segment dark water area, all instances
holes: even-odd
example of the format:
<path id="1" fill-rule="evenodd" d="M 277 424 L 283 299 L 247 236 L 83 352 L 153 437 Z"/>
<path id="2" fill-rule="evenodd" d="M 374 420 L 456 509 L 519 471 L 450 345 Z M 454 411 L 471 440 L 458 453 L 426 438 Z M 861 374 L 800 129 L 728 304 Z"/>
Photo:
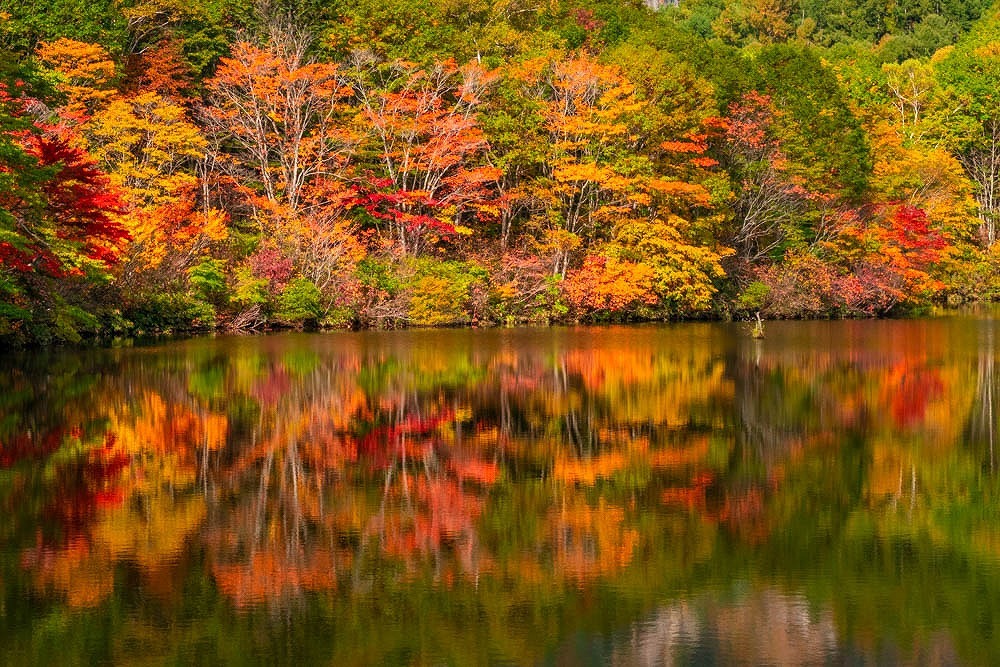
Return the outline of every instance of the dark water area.
<path id="1" fill-rule="evenodd" d="M 708 323 L 629 327 L 371 332 L 203 338 L 132 349 L 0 355 L 0 664 L 539 664 L 558 665 L 735 664 L 1000 664 L 1000 487 L 996 446 L 1000 406 L 1000 319 L 964 316 L 926 320 L 768 323 L 766 340 L 753 340 L 739 325 Z"/>

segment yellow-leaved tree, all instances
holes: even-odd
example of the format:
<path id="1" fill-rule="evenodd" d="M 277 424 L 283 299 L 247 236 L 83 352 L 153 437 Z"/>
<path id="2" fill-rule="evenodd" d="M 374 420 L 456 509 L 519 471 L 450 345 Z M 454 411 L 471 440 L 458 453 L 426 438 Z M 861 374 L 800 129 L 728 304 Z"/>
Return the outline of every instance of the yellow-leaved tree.
<path id="1" fill-rule="evenodd" d="M 134 240 L 121 270 L 126 282 L 136 280 L 140 274 L 154 270 L 175 274 L 189 268 L 210 244 L 226 237 L 226 214 L 200 205 L 197 166 L 205 153 L 207 143 L 197 126 L 191 122 L 184 107 L 159 93 L 147 91 L 115 99 L 91 117 L 84 129 L 91 153 L 106 166 L 113 181 L 124 192 L 128 207 L 121 219 Z"/>
<path id="2" fill-rule="evenodd" d="M 56 41 L 42 43 L 38 48 L 36 54 L 43 67 L 55 74 L 57 90 L 66 97 L 66 103 L 58 111 L 67 118 L 82 118 L 100 108 L 115 95 L 114 80 L 116 73 L 115 64 L 110 55 L 104 48 L 98 45 L 60 37 Z"/>

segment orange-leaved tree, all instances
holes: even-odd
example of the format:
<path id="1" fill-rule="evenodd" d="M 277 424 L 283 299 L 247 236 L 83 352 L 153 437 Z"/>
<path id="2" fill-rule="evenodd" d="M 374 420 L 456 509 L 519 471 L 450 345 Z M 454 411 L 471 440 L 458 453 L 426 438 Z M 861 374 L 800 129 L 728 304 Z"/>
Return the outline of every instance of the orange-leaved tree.
<path id="1" fill-rule="evenodd" d="M 321 290 L 327 310 L 340 293 L 343 282 L 349 280 L 353 265 L 348 259 L 358 257 L 355 226 L 346 214 L 353 205 L 345 179 L 357 141 L 349 122 L 351 88 L 342 81 L 338 65 L 315 61 L 309 54 L 311 36 L 291 26 L 274 24 L 264 47 L 241 41 L 233 46 L 231 57 L 223 59 L 214 78 L 208 82 L 211 104 L 204 112 L 213 135 L 228 152 L 216 161 L 234 177 L 261 230 L 261 242 L 247 269 L 258 279 L 265 278 L 253 266 L 274 261 L 288 264 L 288 275 L 270 286 L 279 290 L 294 274 Z"/>
<path id="2" fill-rule="evenodd" d="M 708 309 L 717 290 L 715 284 L 724 274 L 720 260 L 732 251 L 711 241 L 708 228 L 698 219 L 713 216 L 716 203 L 704 183 L 718 163 L 706 155 L 708 147 L 706 132 L 694 131 L 652 147 L 643 146 L 644 136 L 632 125 L 649 106 L 617 68 L 597 64 L 584 56 L 555 63 L 546 75 L 543 67 L 546 124 L 552 148 L 540 187 L 556 214 L 547 214 L 545 235 L 554 254 L 553 270 L 566 279 L 564 291 L 571 304 L 584 311 L 620 312 L 653 317 L 687 314 Z M 574 248 L 585 250 L 583 268 L 571 269 Z"/>
<path id="3" fill-rule="evenodd" d="M 214 77 L 208 83 L 211 105 L 204 110 L 212 130 L 232 142 L 232 165 L 250 178 L 247 190 L 252 204 L 259 198 L 286 206 L 294 213 L 299 211 L 304 187 L 312 178 L 338 173 L 345 167 L 355 144 L 339 119 L 350 91 L 339 81 L 337 65 L 313 61 L 307 54 L 312 37 L 293 28 L 275 29 L 263 48 L 244 41 L 233 44 L 231 57 L 222 59 Z"/>
<path id="4" fill-rule="evenodd" d="M 353 79 L 361 112 L 360 121 L 368 136 L 366 155 L 370 176 L 359 201 L 373 218 L 386 226 L 403 254 L 416 255 L 435 239 L 459 232 L 471 232 L 470 224 L 496 214 L 491 204 L 499 170 L 482 163 L 488 144 L 476 118 L 485 91 L 494 76 L 474 62 L 462 67 L 449 60 L 424 68 L 405 62 L 383 63 L 358 55 L 353 62 Z"/>
<path id="5" fill-rule="evenodd" d="M 66 104 L 60 108 L 60 114 L 67 118 L 80 119 L 100 108 L 116 94 L 113 84 L 116 72 L 115 64 L 110 55 L 104 48 L 98 45 L 65 38 L 60 38 L 54 41 L 42 43 L 37 50 L 37 55 L 42 65 L 57 74 L 58 80 L 56 88 L 66 99 Z"/>
<path id="6" fill-rule="evenodd" d="M 525 63 L 518 74 L 529 92 L 542 103 L 543 131 L 549 148 L 543 162 L 541 176 L 534 184 L 535 197 L 542 205 L 534 221 L 542 235 L 541 242 L 551 258 L 553 273 L 564 277 L 570 267 L 573 251 L 606 233 L 610 224 L 621 215 L 648 203 L 641 183 L 649 171 L 649 161 L 634 151 L 640 140 L 631 126 L 646 104 L 636 96 L 634 87 L 617 67 L 600 64 L 587 55 L 559 58 L 549 57 Z"/>
<path id="7" fill-rule="evenodd" d="M 869 314 L 883 314 L 902 304 L 921 304 L 943 289 L 944 284 L 933 276 L 934 266 L 944 258 L 949 248 L 949 238 L 935 227 L 923 209 L 903 204 L 881 206 L 870 219 L 858 219 L 853 224 L 846 226 L 834 245 L 837 251 L 851 262 L 852 279 L 843 290 L 849 306 Z"/>

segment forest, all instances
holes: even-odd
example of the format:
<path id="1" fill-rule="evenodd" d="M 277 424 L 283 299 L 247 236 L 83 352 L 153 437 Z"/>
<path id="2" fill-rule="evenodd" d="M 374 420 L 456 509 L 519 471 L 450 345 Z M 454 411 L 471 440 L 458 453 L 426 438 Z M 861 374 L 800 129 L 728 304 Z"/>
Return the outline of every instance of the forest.
<path id="1" fill-rule="evenodd" d="M 261 0 L 251 7 L 236 0 L 50 0 L 42 12 L 32 0 L 0 0 L 0 347 L 215 329 L 442 326 L 736 318 L 878 317 L 920 314 L 935 306 L 1000 300 L 1000 8 L 982 0 L 891 2 L 883 0 L 681 0 L 677 3 L 594 0 Z"/>

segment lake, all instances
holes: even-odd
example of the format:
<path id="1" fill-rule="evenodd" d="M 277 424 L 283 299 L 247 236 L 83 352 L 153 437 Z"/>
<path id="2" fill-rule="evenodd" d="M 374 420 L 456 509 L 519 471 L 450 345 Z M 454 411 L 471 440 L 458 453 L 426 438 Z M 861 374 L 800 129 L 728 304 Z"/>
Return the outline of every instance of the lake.
<path id="1" fill-rule="evenodd" d="M 1000 664 L 1000 486 L 996 443 L 1000 418 L 1000 319 L 957 316 L 913 321 L 771 322 L 762 341 L 735 324 L 337 333 L 205 338 L 125 349 L 21 353 L 0 358 L 0 664 L 537 664 L 564 665 L 701 664 Z"/>

